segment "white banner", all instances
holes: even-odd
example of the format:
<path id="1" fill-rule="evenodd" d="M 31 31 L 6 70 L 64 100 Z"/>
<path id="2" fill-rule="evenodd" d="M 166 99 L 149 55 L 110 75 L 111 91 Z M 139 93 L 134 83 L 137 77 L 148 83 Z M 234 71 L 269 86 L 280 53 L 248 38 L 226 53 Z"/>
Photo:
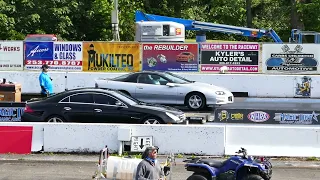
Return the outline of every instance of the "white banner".
<path id="1" fill-rule="evenodd" d="M 262 69 L 263 73 L 278 74 L 317 74 L 320 72 L 319 67 L 320 53 L 319 48 L 320 50 L 320 45 L 316 44 L 262 44 Z"/>
<path id="2" fill-rule="evenodd" d="M 53 47 L 53 62 L 60 62 L 52 65 L 50 66 L 55 66 L 55 65 L 59 66 L 59 70 L 67 70 L 78 71 L 82 71 L 82 62 L 83 50 L 83 46 L 82 42 L 54 42 Z"/>
<path id="3" fill-rule="evenodd" d="M 23 69 L 23 41 L 0 41 L 0 71 L 22 71 Z"/>

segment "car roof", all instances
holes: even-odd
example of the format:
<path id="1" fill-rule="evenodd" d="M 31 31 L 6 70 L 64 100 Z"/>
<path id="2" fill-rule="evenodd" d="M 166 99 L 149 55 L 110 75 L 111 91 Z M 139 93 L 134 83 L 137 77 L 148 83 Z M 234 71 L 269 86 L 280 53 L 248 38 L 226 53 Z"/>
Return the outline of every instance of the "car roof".
<path id="1" fill-rule="evenodd" d="M 165 72 L 157 71 L 143 71 L 139 72 L 136 72 L 136 74 L 165 74 Z"/>
<path id="2" fill-rule="evenodd" d="M 71 89 L 64 92 L 70 93 L 85 92 L 83 91 L 89 92 L 87 91 L 92 92 L 101 92 L 105 93 L 107 92 L 111 93 L 116 91 L 116 90 L 104 88 L 87 87 L 86 87 L 82 87 L 84 88 L 79 88 Z"/>

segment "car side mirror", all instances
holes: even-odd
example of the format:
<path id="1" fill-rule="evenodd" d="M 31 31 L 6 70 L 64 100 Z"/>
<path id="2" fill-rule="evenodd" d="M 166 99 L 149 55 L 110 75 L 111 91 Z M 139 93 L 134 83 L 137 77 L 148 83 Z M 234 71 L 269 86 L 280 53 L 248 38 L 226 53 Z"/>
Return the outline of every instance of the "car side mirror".
<path id="1" fill-rule="evenodd" d="M 176 85 L 172 83 L 167 83 L 166 85 L 170 87 L 174 87 Z"/>
<path id="2" fill-rule="evenodd" d="M 115 104 L 117 105 L 115 106 L 122 106 L 124 105 L 120 102 L 118 100 Z"/>

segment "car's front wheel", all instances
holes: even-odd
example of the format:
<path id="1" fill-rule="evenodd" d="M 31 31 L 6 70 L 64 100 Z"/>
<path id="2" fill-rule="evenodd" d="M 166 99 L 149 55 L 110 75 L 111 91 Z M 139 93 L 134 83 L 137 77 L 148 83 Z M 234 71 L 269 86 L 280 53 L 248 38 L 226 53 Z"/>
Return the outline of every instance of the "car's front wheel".
<path id="1" fill-rule="evenodd" d="M 191 93 L 187 95 L 186 100 L 186 104 L 189 109 L 194 110 L 200 110 L 204 108 L 205 106 L 206 108 L 206 101 L 204 95 L 200 93 L 194 92 L 195 93 Z"/>
<path id="2" fill-rule="evenodd" d="M 54 115 L 49 117 L 48 117 L 46 121 L 49 123 L 62 123 L 66 122 L 64 118 L 60 116 L 56 115 Z"/>
<path id="3" fill-rule="evenodd" d="M 147 117 L 146 119 L 145 117 L 142 121 L 142 124 L 164 124 L 164 123 L 161 119 L 154 117 Z"/>

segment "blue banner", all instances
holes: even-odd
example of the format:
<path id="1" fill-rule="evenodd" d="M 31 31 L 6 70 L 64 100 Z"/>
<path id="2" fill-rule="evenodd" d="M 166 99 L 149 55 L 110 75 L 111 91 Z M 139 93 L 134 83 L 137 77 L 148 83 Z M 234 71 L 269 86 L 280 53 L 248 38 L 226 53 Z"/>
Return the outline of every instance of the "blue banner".
<path id="1" fill-rule="evenodd" d="M 32 60 L 49 61 L 53 61 L 53 42 L 25 42 L 25 60 Z M 27 62 L 26 64 L 28 64 Z"/>

